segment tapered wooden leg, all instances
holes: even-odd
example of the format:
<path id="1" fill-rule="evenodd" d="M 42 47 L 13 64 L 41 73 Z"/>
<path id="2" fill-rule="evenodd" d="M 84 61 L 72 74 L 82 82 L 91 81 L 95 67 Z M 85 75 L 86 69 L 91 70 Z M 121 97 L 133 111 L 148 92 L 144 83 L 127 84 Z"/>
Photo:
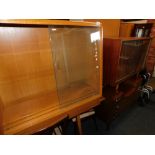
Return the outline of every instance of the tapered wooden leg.
<path id="1" fill-rule="evenodd" d="M 82 129 L 80 116 L 81 115 L 77 116 L 76 117 L 77 126 L 78 132 L 81 136 L 82 134 Z"/>

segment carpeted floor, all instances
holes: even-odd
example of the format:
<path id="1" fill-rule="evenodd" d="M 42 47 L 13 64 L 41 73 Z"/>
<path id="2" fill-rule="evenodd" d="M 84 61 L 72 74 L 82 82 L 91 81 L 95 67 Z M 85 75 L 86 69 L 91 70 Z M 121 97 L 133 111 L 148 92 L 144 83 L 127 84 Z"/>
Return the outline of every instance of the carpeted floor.
<path id="1" fill-rule="evenodd" d="M 142 107 L 137 104 L 136 104 L 129 109 L 124 113 L 117 118 L 111 125 L 111 126 L 110 130 L 106 131 L 106 127 L 105 123 L 97 118 L 96 117 L 96 121 L 98 129 L 96 129 L 96 126 L 93 119 L 90 116 L 89 119 L 82 120 L 82 124 L 83 132 L 84 135 L 155 135 L 155 94 L 153 94 L 151 98 L 151 102 L 143 107 Z M 74 131 L 74 126 L 72 122 L 70 122 L 67 134 L 72 135 L 70 134 L 75 134 Z M 151 82 L 150 84 L 153 86 L 155 85 L 155 77 Z"/>

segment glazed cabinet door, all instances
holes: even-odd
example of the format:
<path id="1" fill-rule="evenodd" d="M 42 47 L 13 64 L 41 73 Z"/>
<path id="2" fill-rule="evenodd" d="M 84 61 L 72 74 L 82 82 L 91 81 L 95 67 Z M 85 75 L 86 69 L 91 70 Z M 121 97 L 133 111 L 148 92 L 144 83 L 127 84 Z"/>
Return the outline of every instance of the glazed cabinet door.
<path id="1" fill-rule="evenodd" d="M 57 86 L 59 99 L 62 106 L 69 103 L 75 103 L 92 96 L 99 95 L 100 91 L 100 52 L 99 54 L 100 48 L 100 27 L 86 27 L 64 26 L 51 26 L 49 30 L 50 30 L 50 34 L 51 46 L 56 77 Z"/>
<path id="2" fill-rule="evenodd" d="M 132 40 L 128 41 L 122 41 L 122 45 L 119 59 L 118 72 L 117 81 L 124 79 L 129 76 L 133 75 L 134 74 L 143 67 L 145 58 L 146 56 L 150 40 Z"/>

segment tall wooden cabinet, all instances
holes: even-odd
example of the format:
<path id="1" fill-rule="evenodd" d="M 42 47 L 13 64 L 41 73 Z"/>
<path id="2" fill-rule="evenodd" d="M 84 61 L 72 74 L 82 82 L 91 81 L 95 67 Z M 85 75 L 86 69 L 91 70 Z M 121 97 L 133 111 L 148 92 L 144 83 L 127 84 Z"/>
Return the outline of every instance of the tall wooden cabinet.
<path id="1" fill-rule="evenodd" d="M 82 113 L 99 104 L 100 100 L 102 97 L 102 41 L 103 35 L 101 25 L 98 23 L 61 21 L 45 20 L 1 20 L 0 23 L 0 130 L 1 134 L 31 134 L 49 126 L 61 118 L 68 116 L 71 118 Z"/>
<path id="2" fill-rule="evenodd" d="M 104 56 L 103 60 L 104 64 L 103 71 L 103 93 L 106 98 L 106 99 L 100 106 L 96 108 L 96 112 L 98 116 L 106 122 L 108 126 L 109 126 L 112 121 L 113 120 L 124 111 L 132 104 L 136 102 L 136 98 L 138 94 L 137 92 L 138 88 L 139 87 L 141 82 L 137 75 L 144 66 L 145 65 L 145 61 L 149 46 L 150 40 L 150 38 L 130 38 L 118 37 L 116 38 L 105 38 L 103 42 L 104 42 Z"/>

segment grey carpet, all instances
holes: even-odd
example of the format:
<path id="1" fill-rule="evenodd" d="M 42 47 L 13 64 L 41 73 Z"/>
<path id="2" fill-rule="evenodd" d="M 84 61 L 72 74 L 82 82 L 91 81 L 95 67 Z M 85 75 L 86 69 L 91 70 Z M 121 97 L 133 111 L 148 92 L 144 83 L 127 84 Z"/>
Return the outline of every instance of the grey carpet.
<path id="1" fill-rule="evenodd" d="M 106 127 L 105 123 L 97 118 L 96 119 L 98 129 L 96 129 L 95 123 L 91 117 L 88 119 L 82 120 L 82 124 L 83 132 L 84 135 L 155 135 L 155 94 L 153 94 L 151 98 L 151 102 L 143 107 L 140 106 L 136 103 L 127 111 L 121 115 L 115 120 L 113 122 L 111 125 L 111 126 L 110 130 L 106 131 Z M 70 124 L 68 128 L 67 134 L 75 134 L 74 131 L 74 126 L 72 122 L 70 122 Z"/>

